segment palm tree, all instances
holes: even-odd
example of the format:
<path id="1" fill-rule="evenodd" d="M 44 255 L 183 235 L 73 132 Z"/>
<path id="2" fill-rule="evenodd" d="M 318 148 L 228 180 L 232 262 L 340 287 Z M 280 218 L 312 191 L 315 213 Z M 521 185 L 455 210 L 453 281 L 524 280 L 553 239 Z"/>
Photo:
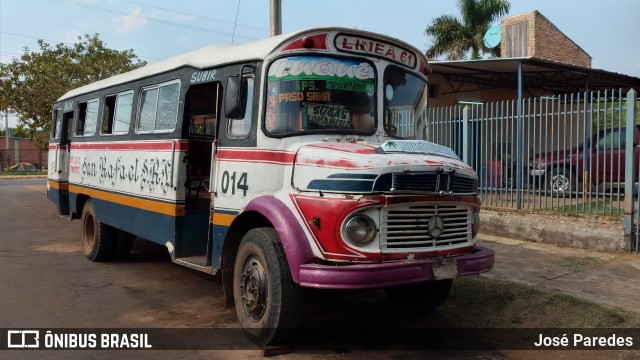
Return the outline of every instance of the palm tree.
<path id="1" fill-rule="evenodd" d="M 484 48 L 483 37 L 491 23 L 509 12 L 510 4 L 508 0 L 458 0 L 458 4 L 461 14 L 461 20 L 452 15 L 443 15 L 434 19 L 431 25 L 426 28 L 425 33 L 434 39 L 434 43 L 426 52 L 427 57 L 436 57 L 446 53 L 449 60 L 456 60 L 462 58 L 471 50 L 471 59 L 480 59 L 480 52 L 485 53 L 489 52 L 494 55 L 499 55 L 499 48 L 490 49 Z"/>

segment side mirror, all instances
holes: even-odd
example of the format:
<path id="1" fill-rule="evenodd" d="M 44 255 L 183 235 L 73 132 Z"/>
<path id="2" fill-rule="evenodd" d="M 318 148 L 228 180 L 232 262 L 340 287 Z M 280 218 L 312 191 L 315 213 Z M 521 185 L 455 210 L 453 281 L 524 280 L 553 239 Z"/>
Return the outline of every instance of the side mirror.
<path id="1" fill-rule="evenodd" d="M 224 96 L 224 109 L 225 117 L 229 119 L 240 119 L 244 118 L 247 99 L 247 82 L 245 78 L 239 74 L 235 76 L 231 76 L 228 78 Z"/>

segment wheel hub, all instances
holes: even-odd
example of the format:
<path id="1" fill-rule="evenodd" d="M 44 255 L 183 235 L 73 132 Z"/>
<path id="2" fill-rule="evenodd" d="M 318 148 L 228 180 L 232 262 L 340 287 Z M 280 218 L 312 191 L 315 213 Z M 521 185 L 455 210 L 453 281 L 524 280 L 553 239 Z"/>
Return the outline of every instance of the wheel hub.
<path id="1" fill-rule="evenodd" d="M 89 250 L 93 249 L 95 242 L 95 233 L 94 220 L 90 213 L 84 218 L 84 227 L 83 240 L 86 248 Z"/>
<path id="2" fill-rule="evenodd" d="M 240 281 L 240 293 L 243 306 L 248 316 L 255 321 L 259 321 L 262 317 L 266 308 L 267 302 L 267 280 L 265 268 L 257 256 L 251 255 L 244 264 Z"/>
<path id="3" fill-rule="evenodd" d="M 552 178 L 552 190 L 558 192 L 563 192 L 567 190 L 568 188 L 568 180 L 565 176 L 557 175 Z"/>

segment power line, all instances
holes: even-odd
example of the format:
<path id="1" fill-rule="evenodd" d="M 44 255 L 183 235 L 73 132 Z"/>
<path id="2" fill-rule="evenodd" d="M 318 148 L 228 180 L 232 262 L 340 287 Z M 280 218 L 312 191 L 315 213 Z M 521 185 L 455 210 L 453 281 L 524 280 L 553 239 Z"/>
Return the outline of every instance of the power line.
<path id="1" fill-rule="evenodd" d="M 15 33 L 11 32 L 2 31 L 1 33 L 18 37 L 29 38 L 29 39 L 42 40 L 49 42 L 60 43 L 62 43 L 66 45 L 73 45 L 70 43 L 53 40 L 40 37 L 33 36 L 22 34 Z"/>
<path id="2" fill-rule="evenodd" d="M 4 51 L 0 51 L 0 56 L 5 57 L 7 57 L 12 58 L 21 56 L 21 54 L 19 53 L 10 52 Z"/>
<path id="3" fill-rule="evenodd" d="M 72 43 L 55 40 L 50 39 L 46 39 L 39 37 L 29 35 L 21 34 L 10 32 L 1 31 L 0 33 L 3 34 L 26 38 L 30 39 L 41 40 L 41 39 L 47 42 L 54 43 L 61 43 L 68 46 L 75 45 Z M 140 58 L 158 61 L 163 59 L 161 59 L 147 56 L 137 55 L 136 56 Z M 19 56 L 22 54 L 16 54 Z"/>
<path id="4" fill-rule="evenodd" d="M 229 33 L 200 27 L 191 25 L 177 23 L 169 21 L 151 17 L 139 15 L 134 13 L 129 13 L 105 8 L 86 4 L 76 3 L 66 0 L 48 0 L 48 1 L 57 3 L 61 3 L 77 7 L 108 13 L 127 16 L 133 17 L 146 20 L 169 25 L 201 31 L 222 35 L 227 36 L 232 36 L 233 34 Z M 256 38 L 249 37 L 245 36 L 236 36 L 249 40 L 256 40 Z"/>
<path id="5" fill-rule="evenodd" d="M 120 0 L 120 2 L 147 7 L 150 8 L 169 12 L 182 15 L 194 17 L 207 20 L 219 22 L 231 25 L 236 25 L 240 27 L 248 28 L 257 30 L 261 30 L 267 32 L 270 30 L 268 29 L 249 25 L 239 24 L 226 20 L 209 17 L 193 14 L 172 9 L 164 8 L 156 6 L 146 4 L 133 1 L 124 0 Z"/>
<path id="6" fill-rule="evenodd" d="M 231 42 L 233 43 L 235 35 L 236 28 L 237 22 L 238 17 L 240 8 L 240 0 L 238 0 L 238 4 L 236 13 L 234 25 L 233 30 L 232 40 Z"/>

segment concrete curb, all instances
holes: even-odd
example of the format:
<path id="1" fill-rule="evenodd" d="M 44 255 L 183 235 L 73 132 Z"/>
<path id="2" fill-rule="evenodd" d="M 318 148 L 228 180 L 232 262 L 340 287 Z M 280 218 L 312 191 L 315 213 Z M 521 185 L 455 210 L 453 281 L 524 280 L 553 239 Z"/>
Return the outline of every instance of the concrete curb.
<path id="1" fill-rule="evenodd" d="M 0 175 L 0 181 L 19 180 L 44 179 L 47 179 L 47 175 Z"/>
<path id="2" fill-rule="evenodd" d="M 624 234 L 624 226 L 622 218 L 589 215 L 575 215 L 547 213 L 535 213 L 524 211 L 512 211 L 505 209 L 496 210 L 492 209 L 481 209 L 481 226 L 480 233 L 484 235 L 490 235 L 541 243 L 592 250 L 614 252 L 621 252 L 625 251 Z"/>

